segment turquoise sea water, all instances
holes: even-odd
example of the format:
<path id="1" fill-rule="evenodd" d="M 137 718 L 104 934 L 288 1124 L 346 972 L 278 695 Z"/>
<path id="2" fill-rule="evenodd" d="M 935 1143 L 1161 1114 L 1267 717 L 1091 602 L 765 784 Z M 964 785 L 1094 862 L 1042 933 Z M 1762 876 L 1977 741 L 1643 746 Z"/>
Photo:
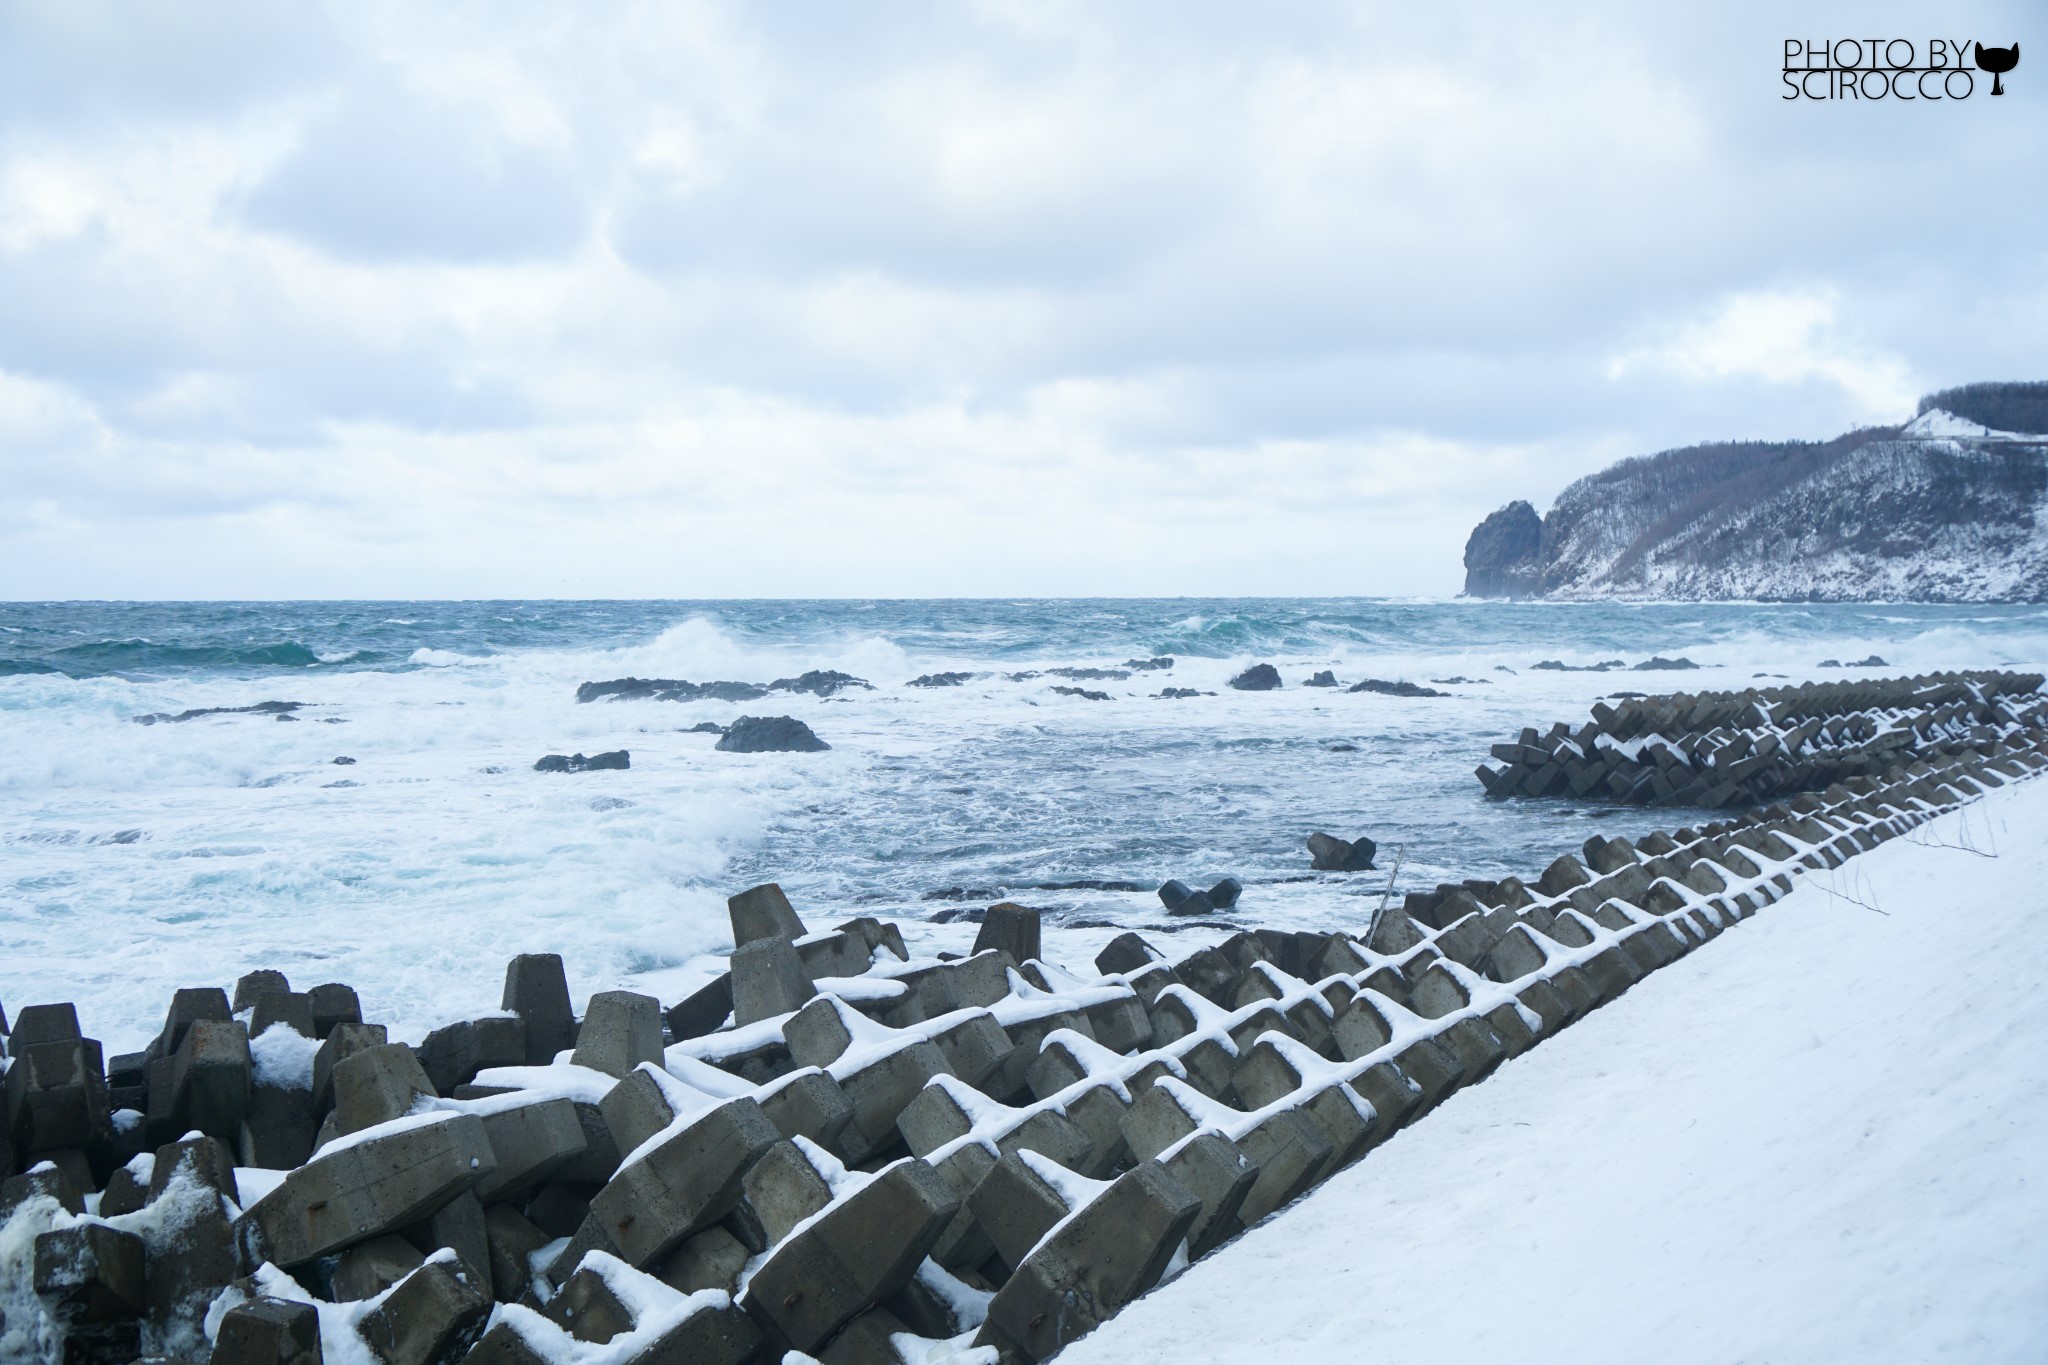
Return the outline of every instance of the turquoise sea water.
<path id="1" fill-rule="evenodd" d="M 0 604 L 0 1004 L 77 998 L 91 1028 L 119 1048 L 153 1031 L 172 985 L 227 981 L 253 965 L 279 965 L 299 979 L 351 981 L 404 1034 L 495 1003 L 503 960 L 515 951 L 563 951 L 578 994 L 628 984 L 673 998 L 726 942 L 723 896 L 759 880 L 779 879 L 815 925 L 864 912 L 902 917 L 933 947 L 972 931 L 934 918 L 1005 895 L 1043 907 L 1076 957 L 1119 924 L 1163 925 L 1151 885 L 1235 874 L 1246 882 L 1246 923 L 1336 927 L 1357 921 L 1387 889 L 1386 876 L 1309 877 L 1302 838 L 1314 828 L 1378 839 L 1402 886 L 1536 869 L 1587 835 L 1678 823 L 1673 815 L 1559 803 L 1488 804 L 1471 774 L 1491 743 L 1528 725 L 1580 719 L 1598 695 L 1845 676 L 1820 662 L 1883 656 L 1882 675 L 1949 667 L 2048 666 L 2048 613 L 2037 607 L 1513 604 L 1356 599 L 1047 601 L 144 603 Z M 575 702 L 577 683 L 623 676 L 766 682 L 836 668 L 874 684 L 828 697 L 782 693 L 746 703 Z M 744 714 L 795 714 L 834 747 L 817 755 L 730 755 L 689 727 Z M 542 753 L 630 749 L 631 771 L 560 776 L 531 771 Z M 1435 684 L 1449 697 L 1416 700 L 1299 686 L 1321 668 L 1348 684 L 1367 677 Z M 245 714 L 139 726 L 134 716 L 269 701 L 304 702 L 295 721 Z M 1697 661 L 1695 672 L 1552 672 L 1532 666 L 1663 656 Z M 1235 693 L 1226 679 L 1263 660 L 1287 682 L 1278 693 Z M 1048 677 L 1049 668 L 1106 669 L 1162 655 L 1175 665 L 1118 678 Z M 957 688 L 906 687 L 935 671 L 975 674 Z M 1108 701 L 1057 693 L 1055 685 L 1108 693 Z"/>

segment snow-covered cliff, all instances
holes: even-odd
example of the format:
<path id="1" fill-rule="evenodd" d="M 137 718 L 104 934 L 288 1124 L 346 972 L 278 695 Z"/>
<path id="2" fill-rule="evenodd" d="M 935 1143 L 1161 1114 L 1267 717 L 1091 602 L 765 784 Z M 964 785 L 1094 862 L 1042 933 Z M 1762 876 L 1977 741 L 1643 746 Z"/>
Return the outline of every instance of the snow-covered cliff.
<path id="1" fill-rule="evenodd" d="M 2048 434 L 2048 396 L 2048 384 L 1979 384 L 1928 396 L 1907 425 L 1860 430 L 1823 442 L 1753 442 L 1700 445 L 1625 461 L 1567 487 L 1535 532 L 1532 508 L 1511 503 L 1476 529 L 1466 547 L 1466 593 L 1475 596 L 1803 600 L 2048 601 Z"/>

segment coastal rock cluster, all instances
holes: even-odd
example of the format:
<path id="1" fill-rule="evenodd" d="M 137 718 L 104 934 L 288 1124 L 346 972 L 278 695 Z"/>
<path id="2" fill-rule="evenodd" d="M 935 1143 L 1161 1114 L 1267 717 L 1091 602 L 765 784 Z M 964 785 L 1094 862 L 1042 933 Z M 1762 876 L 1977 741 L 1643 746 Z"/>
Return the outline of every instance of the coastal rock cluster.
<path id="1" fill-rule="evenodd" d="M 2048 701 L 2038 694 L 2043 675 L 2004 672 L 1930 674 L 1919 677 L 1629 699 L 1616 706 L 1595 702 L 1592 720 L 1575 731 L 1559 722 L 1543 733 L 1525 728 L 1518 741 L 1492 745 L 1491 755 L 1504 767 L 1481 766 L 1476 773 L 1491 798 L 1569 796 L 1639 805 L 1721 808 L 1752 805 L 1881 771 L 1909 752 L 1933 759 L 2048 727 Z"/>
<path id="2" fill-rule="evenodd" d="M 2041 727 L 2026 724 L 1951 749 L 1892 748 L 1889 765 L 1724 821 L 1628 840 L 1595 836 L 1533 877 L 1445 884 L 1381 906 L 1346 933 L 1245 929 L 1176 960 L 1128 932 L 1084 966 L 1046 961 L 1037 911 L 1010 903 L 989 906 L 970 954 L 912 960 L 895 925 L 864 917 L 814 932 L 772 883 L 730 898 L 733 950 L 725 971 L 673 1006 L 634 991 L 599 991 L 577 1017 L 559 957 L 524 955 L 508 964 L 500 1010 L 395 1044 L 340 982 L 299 990 L 275 970 L 176 992 L 148 1049 L 107 1060 L 68 1004 L 21 1008 L 6 1036 L 6 1125 L 0 1145 L 0 1252 L 28 1258 L 0 1268 L 0 1333 L 20 1358 L 127 1362 L 144 1353 L 231 1365 L 261 1361 L 554 1362 L 772 1362 L 795 1350 L 827 1362 L 912 1362 L 982 1346 L 1003 1362 L 1043 1361 L 1192 1259 L 1206 1256 L 1494 1070 L 1774 902 L 1807 870 L 1830 868 L 1961 803 L 2048 766 Z"/>

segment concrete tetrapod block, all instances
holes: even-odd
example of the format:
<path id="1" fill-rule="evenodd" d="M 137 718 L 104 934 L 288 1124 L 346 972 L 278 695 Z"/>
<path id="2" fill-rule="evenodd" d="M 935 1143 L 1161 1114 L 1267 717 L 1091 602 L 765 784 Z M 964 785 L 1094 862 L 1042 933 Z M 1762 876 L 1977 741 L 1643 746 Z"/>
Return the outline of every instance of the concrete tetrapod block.
<path id="1" fill-rule="evenodd" d="M 778 884 L 767 883 L 746 890 L 727 899 L 735 948 L 764 939 L 779 939 L 787 944 L 806 936 L 808 931 Z"/>
<path id="2" fill-rule="evenodd" d="M 452 1095 L 458 1086 L 471 1082 L 480 1069 L 524 1065 L 528 1056 L 525 1023 L 518 1017 L 496 1016 L 456 1022 L 430 1032 L 417 1049 L 419 1062 L 440 1095 Z"/>
<path id="3" fill-rule="evenodd" d="M 760 1224 L 766 1244 L 778 1242 L 800 1223 L 827 1207 L 833 1199 L 832 1188 L 807 1150 L 791 1140 L 775 1143 L 743 1177 L 744 1198 Z"/>
<path id="4" fill-rule="evenodd" d="M 1009 1034 L 986 1009 L 966 1013 L 955 1023 L 928 1031 L 927 1036 L 945 1057 L 949 1072 L 971 1086 L 979 1088 L 1010 1059 L 1017 1047 Z"/>
<path id="5" fill-rule="evenodd" d="M 496 1168 L 482 1121 L 468 1114 L 436 1114 L 325 1152 L 296 1170 L 243 1214 L 235 1229 L 249 1265 L 268 1259 L 288 1269 L 358 1242 L 418 1222 L 482 1180 Z"/>
<path id="6" fill-rule="evenodd" d="M 733 998 L 733 1018 L 737 1027 L 797 1011 L 818 993 L 794 946 L 780 938 L 760 938 L 736 948 L 730 960 Z"/>
<path id="7" fill-rule="evenodd" d="M 1165 961 L 1167 956 L 1133 931 L 1117 935 L 1093 960 L 1097 971 L 1105 975 L 1135 972 L 1148 965 Z"/>
<path id="8" fill-rule="evenodd" d="M 661 1008 L 655 997 L 627 991 L 606 991 L 592 996 L 577 1036 L 572 1062 L 622 1079 L 644 1062 L 660 1066 L 663 1059 Z"/>
<path id="9" fill-rule="evenodd" d="M 871 949 L 866 938 L 855 932 L 840 930 L 809 936 L 797 941 L 794 945 L 805 976 L 814 982 L 822 978 L 858 976 L 864 974 L 872 964 Z"/>
<path id="10" fill-rule="evenodd" d="M 356 991 L 349 985 L 342 983 L 323 983 L 313 987 L 307 992 L 314 1028 L 314 1037 L 324 1041 L 338 1025 L 345 1023 L 362 1023 L 362 1017 L 360 1001 Z"/>
<path id="11" fill-rule="evenodd" d="M 406 1238 L 394 1233 L 357 1243 L 338 1254 L 328 1276 L 327 1293 L 336 1302 L 357 1302 L 373 1298 L 400 1281 L 424 1264 L 425 1255 Z"/>
<path id="12" fill-rule="evenodd" d="M 853 1106 L 843 1089 L 829 1074 L 819 1070 L 807 1070 L 782 1079 L 761 1094 L 757 1100 L 765 1114 L 783 1138 L 804 1137 L 829 1150 L 834 1149 L 853 1116 Z"/>
<path id="13" fill-rule="evenodd" d="M 498 1204 L 485 1209 L 485 1224 L 493 1297 L 502 1302 L 516 1302 L 527 1290 L 532 1278 L 531 1257 L 551 1240 L 546 1233 L 510 1205 Z"/>
<path id="14" fill-rule="evenodd" d="M 853 1117 L 840 1136 L 838 1152 L 845 1160 L 857 1162 L 887 1148 L 898 1140 L 897 1119 L 931 1079 L 947 1074 L 943 1054 L 930 1042 L 914 1041 L 889 1053 L 867 1060 L 856 1070 L 844 1072 L 837 1077 L 853 1109 Z"/>
<path id="15" fill-rule="evenodd" d="M 678 1041 L 704 1036 L 719 1029 L 733 1012 L 733 995 L 731 974 L 727 970 L 668 1010 L 664 1016 L 671 1038 Z"/>
<path id="16" fill-rule="evenodd" d="M 488 1292 L 452 1255 L 428 1261 L 390 1291 L 387 1297 L 360 1320 L 358 1331 L 383 1365 L 449 1365 L 461 1359 L 484 1332 L 493 1306 Z"/>
<path id="17" fill-rule="evenodd" d="M 558 954 L 521 954 L 508 962 L 500 1008 L 515 1012 L 525 1025 L 526 1063 L 536 1065 L 549 1064 L 560 1052 L 575 1046 L 576 1027 L 562 959 Z"/>
<path id="18" fill-rule="evenodd" d="M 502 1099 L 472 1102 L 497 1161 L 497 1167 L 474 1187 L 477 1199 L 486 1204 L 520 1197 L 585 1152 L 589 1141 L 574 1102 L 562 1096 L 546 1096 L 530 1100 L 509 1096 Z"/>
<path id="19" fill-rule="evenodd" d="M 1046 1238 L 995 1296 L 976 1342 L 1033 1361 L 1044 1360 L 1101 1323 L 1158 1283 L 1178 1245 L 1202 1210 L 1202 1202 L 1156 1163 L 1145 1163 L 1123 1176 Z"/>
<path id="20" fill-rule="evenodd" d="M 599 1269 L 585 1265 L 574 1272 L 542 1309 L 543 1315 L 569 1332 L 577 1341 L 603 1345 L 634 1327 L 634 1316 L 630 1307 L 622 1300 Z"/>
<path id="21" fill-rule="evenodd" d="M 996 949 L 974 954 L 967 958 L 903 973 L 893 978 L 906 986 L 906 992 L 885 1012 L 885 1021 L 894 1027 L 905 1027 L 963 1009 L 988 1007 L 1005 998 L 1010 992 L 1008 973 L 1018 965 L 1005 950 Z"/>
<path id="22" fill-rule="evenodd" d="M 145 1250 L 141 1237 L 98 1224 L 82 1224 L 37 1234 L 33 1243 L 33 1287 L 60 1319 L 73 1326 L 113 1323 L 138 1318 L 146 1309 Z"/>
<path id="23" fill-rule="evenodd" d="M 239 1143 L 242 1165 L 287 1171 L 305 1163 L 312 1154 L 317 1127 L 310 1090 L 258 1084 L 252 1088 Z"/>
<path id="24" fill-rule="evenodd" d="M 1203 1133 L 1184 1142 L 1158 1162 L 1201 1202 L 1201 1210 L 1187 1232 L 1190 1256 L 1199 1258 L 1242 1229 L 1241 1210 L 1258 1177 L 1259 1171 L 1236 1143 L 1218 1133 Z"/>
<path id="25" fill-rule="evenodd" d="M 231 1144 L 237 1142 L 246 1111 L 254 1071 L 246 1033 L 240 1022 L 197 1021 L 188 1028 L 172 1062 L 173 1113 L 181 1131 L 199 1130 Z"/>
<path id="26" fill-rule="evenodd" d="M 776 1346 L 814 1353 L 845 1322 L 900 1290 L 923 1261 L 959 1205 L 957 1198 L 927 1163 L 913 1158 L 891 1165 L 855 1193 L 839 1201 L 798 1234 L 776 1247 L 748 1284 L 741 1302 Z"/>
<path id="27" fill-rule="evenodd" d="M 352 1053 L 333 1067 L 334 1127 L 338 1134 L 353 1133 L 409 1115 L 421 1097 L 432 1098 L 438 1094 L 410 1047 L 402 1043 L 368 1047 Z"/>
<path id="28" fill-rule="evenodd" d="M 263 1296 L 240 1304 L 223 1314 L 209 1365 L 324 1365 L 317 1310 L 312 1303 Z"/>
<path id="29" fill-rule="evenodd" d="M 1019 964 L 1042 958 L 1041 911 L 1009 902 L 1005 902 L 988 907 L 971 951 L 977 953 L 992 949 L 1003 949 Z"/>
<path id="30" fill-rule="evenodd" d="M 911 1360 L 896 1348 L 895 1338 L 906 1334 L 915 1335 L 903 1321 L 884 1307 L 875 1307 L 860 1314 L 839 1331 L 818 1357 L 820 1365 L 911 1365 Z"/>
<path id="31" fill-rule="evenodd" d="M 1143 1161 L 1154 1159 L 1175 1143 L 1199 1131 L 1225 1131 L 1260 1171 L 1240 1210 L 1242 1225 L 1255 1223 L 1313 1186 L 1333 1159 L 1336 1149 L 1318 1126 L 1296 1110 L 1282 1109 L 1252 1120 L 1215 1104 L 1175 1081 L 1163 1080 L 1133 1104 L 1124 1128 L 1133 1154 Z"/>
<path id="32" fill-rule="evenodd" d="M 968 1207 L 1005 1264 L 1014 1267 L 1022 1263 L 1050 1230 L 1071 1211 L 1065 1188 L 1073 1188 L 1080 1182 L 1051 1180 L 1039 1162 L 1027 1159 L 1020 1153 L 1006 1153 L 995 1163 L 968 1198 Z"/>
<path id="33" fill-rule="evenodd" d="M 613 1243 L 620 1258 L 635 1268 L 645 1268 L 670 1252 L 678 1243 L 724 1216 L 740 1198 L 743 1175 L 780 1137 L 752 1099 L 739 1098 L 714 1106 L 619 1170 L 591 1201 L 591 1216 Z"/>
<path id="34" fill-rule="evenodd" d="M 1289 1043 L 1269 1036 L 1260 1040 L 1241 1060 L 1234 1080 L 1240 1099 L 1249 1111 L 1286 1102 L 1318 1125 L 1330 1141 L 1335 1152 L 1325 1176 L 1357 1159 L 1393 1131 L 1342 1077 L 1341 1069 L 1291 1050 Z"/>
<path id="35" fill-rule="evenodd" d="M 712 1288 L 730 1294 L 737 1292 L 739 1277 L 751 1255 L 729 1231 L 720 1226 L 713 1226 L 687 1239 L 659 1265 L 658 1279 L 679 1292 L 689 1294 Z"/>
<path id="36" fill-rule="evenodd" d="M 464 1267 L 487 1292 L 491 1281 L 491 1263 L 485 1213 L 474 1192 L 470 1191 L 460 1195 L 424 1220 L 405 1229 L 402 1234 L 418 1249 L 429 1256 L 443 1249 L 454 1251 Z"/>
<path id="37" fill-rule="evenodd" d="M 76 1039 L 59 1039 L 15 1045 L 5 1082 L 7 1125 L 15 1148 L 25 1160 L 30 1154 L 89 1146 L 106 1133 L 109 1121 L 108 1092 L 100 1070 L 98 1043 Z"/>
<path id="38" fill-rule="evenodd" d="M 316 1117 L 327 1113 L 333 1106 L 333 1070 L 342 1061 L 356 1053 L 388 1044 L 387 1026 L 344 1021 L 336 1024 L 322 1041 L 314 1059 L 312 1100 Z"/>
<path id="39" fill-rule="evenodd" d="M 898 1116 L 898 1127 L 913 1155 L 923 1157 L 977 1130 L 1002 1151 L 1029 1150 L 1040 1152 L 1074 1170 L 1094 1163 L 1094 1144 L 1065 1116 L 1051 1109 L 1016 1110 L 985 1098 L 951 1077 L 935 1077 Z"/>

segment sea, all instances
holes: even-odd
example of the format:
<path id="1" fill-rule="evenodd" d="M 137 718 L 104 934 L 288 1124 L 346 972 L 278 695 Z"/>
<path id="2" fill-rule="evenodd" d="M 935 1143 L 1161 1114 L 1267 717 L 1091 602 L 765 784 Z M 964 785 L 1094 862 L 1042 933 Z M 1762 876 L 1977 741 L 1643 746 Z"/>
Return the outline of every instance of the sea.
<path id="1" fill-rule="evenodd" d="M 1967 668 L 2048 669 L 2048 611 L 2038 606 L 1500 603 L 1348 599 L 0 603 L 0 1008 L 69 999 L 110 1053 L 138 1048 L 157 1031 L 172 991 L 274 966 L 300 987 L 341 980 L 401 1039 L 499 1006 L 504 962 L 518 952 L 562 953 L 575 996 L 624 987 L 674 1001 L 712 976 L 731 942 L 724 898 L 757 882 L 778 881 L 813 929 L 869 914 L 899 920 L 916 954 L 966 948 L 977 909 L 1007 899 L 1043 910 L 1048 956 L 1083 967 L 1113 934 L 1134 928 L 1175 954 L 1243 926 L 1357 930 L 1388 898 L 1445 880 L 1533 874 L 1593 833 L 1632 835 L 1685 823 L 1689 815 L 1563 800 L 1490 802 L 1473 774 L 1492 744 L 1559 720 L 1579 725 L 1599 697 Z M 870 682 L 825 696 L 778 691 L 756 701 L 577 701 L 579 684 L 625 677 L 768 683 L 830 669 Z M 812 753 L 722 753 L 708 730 L 744 715 L 798 717 L 831 747 Z M 1209 921 L 1170 918 L 1153 892 L 1169 877 L 1203 888 L 1227 875 L 1245 886 L 1234 912 Z M 1303 841 L 1314 830 L 1377 841 L 1376 871 L 1314 873 Z M 626 771 L 536 772 L 542 755 L 628 750 Z M 261 711 L 138 724 L 139 716 L 295 702 L 289 721 Z M 1233 691 L 1228 680 L 1259 662 L 1279 670 L 1279 690 Z M 1444 696 L 1402 697 L 1348 689 L 1364 679 L 1417 683 Z M 951 687 L 908 685 L 938 672 L 971 675 Z M 1642 670 L 1655 657 L 1697 668 Z M 1327 669 L 1339 687 L 1303 685 Z"/>

